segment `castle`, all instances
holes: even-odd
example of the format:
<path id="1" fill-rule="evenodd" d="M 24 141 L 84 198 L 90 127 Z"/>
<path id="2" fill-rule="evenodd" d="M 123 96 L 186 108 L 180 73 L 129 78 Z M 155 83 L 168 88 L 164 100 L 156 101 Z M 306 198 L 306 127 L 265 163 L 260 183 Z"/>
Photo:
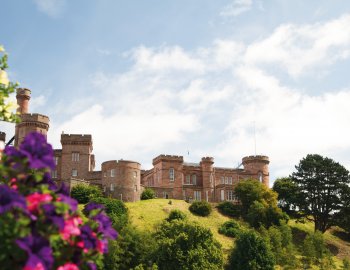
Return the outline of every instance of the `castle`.
<path id="1" fill-rule="evenodd" d="M 61 142 L 62 148 L 53 150 L 56 168 L 52 173 L 52 178 L 59 183 L 65 182 L 71 187 L 79 183 L 101 186 L 105 195 L 126 201 L 138 201 L 145 186 L 153 189 L 159 198 L 194 200 L 205 200 L 210 202 L 229 201 L 236 201 L 234 190 L 235 185 L 240 181 L 249 178 L 254 178 L 269 186 L 269 158 L 265 156 L 247 156 L 242 159 L 242 167 L 232 168 L 214 167 L 214 157 L 203 157 L 199 163 L 191 163 L 185 162 L 183 156 L 167 155 L 159 155 L 153 159 L 153 168 L 143 171 L 139 162 L 124 160 L 112 160 L 103 162 L 99 171 L 95 171 L 95 158 L 93 154 L 93 143 L 91 135 L 71 134 L 61 134 Z M 37 113 L 29 114 L 30 89 L 19 88 L 16 95 L 18 106 L 17 110 L 22 120 L 15 128 L 14 145 L 18 146 L 29 132 L 36 131 L 46 136 L 49 128 L 49 117 Z M 0 131 L 0 140 L 5 141 L 5 134 Z"/>

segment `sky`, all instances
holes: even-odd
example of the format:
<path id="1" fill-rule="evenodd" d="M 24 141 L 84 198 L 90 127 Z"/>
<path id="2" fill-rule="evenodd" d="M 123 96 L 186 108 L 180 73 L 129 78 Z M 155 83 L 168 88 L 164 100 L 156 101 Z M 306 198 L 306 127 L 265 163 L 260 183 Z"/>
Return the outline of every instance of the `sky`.
<path id="1" fill-rule="evenodd" d="M 98 170 L 101 163 L 108 160 L 125 159 L 139 161 L 144 169 L 151 168 L 153 158 L 160 154 L 182 155 L 187 162 L 199 162 L 202 156 L 214 156 L 216 166 L 237 167 L 244 156 L 259 154 L 270 156 L 270 182 L 291 174 L 300 160 L 308 154 L 319 154 L 333 159 L 350 170 L 350 1 L 344 0 L 265 0 L 151 0 L 145 1 L 93 0 L 0 0 L 3 25 L 0 29 L 0 42 L 9 54 L 9 78 L 32 91 L 30 111 L 50 116 L 49 142 L 56 148 L 60 148 L 60 134 L 92 134 Z M 9 139 L 14 133 L 13 125 L 0 122 L 0 130 L 6 131 Z"/>

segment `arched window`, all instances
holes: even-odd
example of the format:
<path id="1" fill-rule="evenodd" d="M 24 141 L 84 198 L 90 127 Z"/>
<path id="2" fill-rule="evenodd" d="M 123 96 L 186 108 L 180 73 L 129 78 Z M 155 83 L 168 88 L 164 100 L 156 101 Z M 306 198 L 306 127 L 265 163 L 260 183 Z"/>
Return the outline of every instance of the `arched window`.
<path id="1" fill-rule="evenodd" d="M 263 179 L 263 175 L 262 172 L 259 172 L 258 175 L 258 179 L 261 183 Z"/>

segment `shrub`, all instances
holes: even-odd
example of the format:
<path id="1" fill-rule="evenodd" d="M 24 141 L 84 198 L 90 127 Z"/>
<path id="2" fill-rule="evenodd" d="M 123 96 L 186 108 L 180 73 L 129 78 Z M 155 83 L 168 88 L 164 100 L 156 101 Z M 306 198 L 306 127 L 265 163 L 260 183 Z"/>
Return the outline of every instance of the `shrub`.
<path id="1" fill-rule="evenodd" d="M 117 199 L 100 197 L 98 198 L 93 198 L 92 201 L 99 204 L 104 205 L 107 215 L 111 218 L 113 225 L 114 229 L 120 230 L 128 224 L 129 220 L 128 210 L 126 206 L 123 201 Z"/>
<path id="2" fill-rule="evenodd" d="M 186 218 L 186 214 L 181 211 L 182 210 L 175 209 L 174 210 L 170 210 L 172 211 L 170 212 L 168 218 L 166 220 L 169 222 L 173 220 L 185 220 Z"/>
<path id="3" fill-rule="evenodd" d="M 201 216 L 207 216 L 212 212 L 212 208 L 210 204 L 208 202 L 204 201 L 195 201 L 190 205 L 189 209 L 193 214 Z"/>
<path id="4" fill-rule="evenodd" d="M 155 254 L 156 258 L 156 263 L 160 269 L 174 270 L 181 269 L 205 269 L 218 270 L 223 268 L 223 256 L 221 246 L 214 238 L 210 230 L 195 223 L 191 223 L 181 220 L 174 220 L 171 222 L 163 222 L 157 230 L 155 234 L 155 238 L 159 244 Z"/>
<path id="5" fill-rule="evenodd" d="M 263 238 L 256 233 L 252 231 L 247 231 L 241 233 L 235 243 L 235 248 L 234 248 L 230 257 L 228 269 L 233 269 L 256 270 L 256 269 L 273 270 L 274 268 L 274 259 L 273 255 L 270 250 L 268 245 Z"/>
<path id="6" fill-rule="evenodd" d="M 71 191 L 71 197 L 77 200 L 79 204 L 84 204 L 88 203 L 91 199 L 98 197 L 103 197 L 102 192 L 99 187 L 95 186 L 86 185 L 82 184 L 77 184 L 79 185 L 74 186 Z"/>
<path id="7" fill-rule="evenodd" d="M 231 217 L 233 217 L 237 218 L 241 216 L 241 205 L 233 204 L 234 203 L 227 201 L 226 201 L 219 203 L 217 206 L 218 209 L 221 214 Z"/>
<path id="8" fill-rule="evenodd" d="M 153 199 L 157 196 L 156 195 L 153 189 L 149 188 L 144 188 L 146 189 L 142 192 L 141 196 L 141 200 L 144 200 Z"/>
<path id="9" fill-rule="evenodd" d="M 239 225 L 236 221 L 232 220 L 231 220 L 226 222 L 221 225 L 218 231 L 219 233 L 229 237 L 237 237 L 240 232 L 240 227 Z"/>

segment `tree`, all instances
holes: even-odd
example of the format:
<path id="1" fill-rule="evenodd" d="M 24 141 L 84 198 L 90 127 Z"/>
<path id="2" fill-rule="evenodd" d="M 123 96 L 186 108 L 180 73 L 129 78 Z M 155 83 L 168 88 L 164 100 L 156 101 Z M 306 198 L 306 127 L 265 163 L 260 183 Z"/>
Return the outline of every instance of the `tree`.
<path id="1" fill-rule="evenodd" d="M 291 179 L 297 190 L 297 195 L 294 199 L 294 203 L 299 209 L 299 213 L 304 217 L 315 222 L 315 231 L 318 230 L 323 233 L 333 225 L 336 224 L 337 218 L 337 214 L 344 206 L 344 194 L 348 190 L 348 186 L 350 183 L 349 173 L 343 166 L 329 158 L 314 154 L 308 154 L 305 159 L 304 157 L 296 167 L 296 171 L 291 175 Z"/>
<path id="2" fill-rule="evenodd" d="M 260 269 L 269 270 L 273 270 L 275 262 L 274 257 L 266 241 L 259 235 L 253 231 L 248 231 L 240 234 L 236 242 L 235 241 L 236 245 L 230 257 L 229 265 L 228 269 L 234 269 L 255 270 Z"/>
<path id="3" fill-rule="evenodd" d="M 223 268 L 223 256 L 221 246 L 214 238 L 210 230 L 203 227 L 195 223 L 191 223 L 181 220 L 174 220 L 170 222 L 163 222 L 157 230 L 155 234 L 155 237 L 158 243 L 158 249 L 155 254 L 157 258 L 156 262 L 160 269 L 175 270 L 206 269 L 210 269 L 214 270 Z"/>
<path id="4" fill-rule="evenodd" d="M 279 178 L 275 180 L 273 187 L 273 191 L 275 191 L 278 195 L 278 206 L 289 215 L 293 214 L 294 215 L 296 211 L 296 207 L 294 203 L 296 200 L 297 191 L 297 187 L 289 177 L 285 177 L 283 178 Z"/>
<path id="5" fill-rule="evenodd" d="M 89 202 L 92 198 L 103 197 L 102 192 L 100 188 L 96 186 L 87 185 L 83 184 L 78 184 L 73 187 L 71 191 L 71 197 L 75 199 L 81 204 L 85 204 Z"/>

